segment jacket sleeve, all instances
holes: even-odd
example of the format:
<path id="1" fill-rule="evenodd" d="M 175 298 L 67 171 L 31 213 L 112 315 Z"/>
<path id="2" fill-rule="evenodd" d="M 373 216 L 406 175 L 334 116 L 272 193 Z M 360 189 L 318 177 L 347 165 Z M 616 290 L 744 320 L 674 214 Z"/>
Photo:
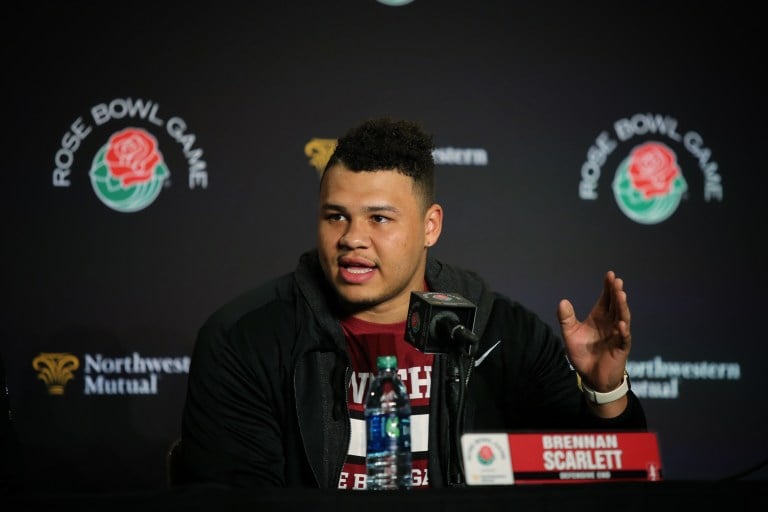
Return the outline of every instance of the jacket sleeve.
<path id="1" fill-rule="evenodd" d="M 203 483 L 237 487 L 285 486 L 285 463 L 283 419 L 290 404 L 279 365 L 280 336 L 274 326 L 287 311 L 270 302 L 231 322 L 216 314 L 200 329 L 196 339 L 188 381 L 187 395 L 182 414 L 181 457 L 183 474 L 188 483 Z"/>

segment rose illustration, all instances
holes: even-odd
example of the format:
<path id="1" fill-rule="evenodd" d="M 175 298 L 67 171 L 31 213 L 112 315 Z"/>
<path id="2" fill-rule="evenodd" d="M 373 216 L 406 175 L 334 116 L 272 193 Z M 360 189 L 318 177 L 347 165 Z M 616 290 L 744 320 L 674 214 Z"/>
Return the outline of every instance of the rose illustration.
<path id="1" fill-rule="evenodd" d="M 495 458 L 493 450 L 489 445 L 483 445 L 478 452 L 478 461 L 486 465 L 490 464 Z"/>
<path id="2" fill-rule="evenodd" d="M 638 146 L 631 152 L 628 170 L 632 183 L 642 193 L 645 198 L 667 195 L 671 189 L 674 179 L 681 173 L 676 163 L 674 154 L 665 146 L 652 142 Z"/>
<path id="3" fill-rule="evenodd" d="M 148 132 L 140 128 L 130 127 L 114 134 L 107 141 L 96 153 L 89 173 L 94 191 L 99 199 L 110 208 L 122 212 L 135 212 L 146 208 L 157 198 L 170 175 L 169 171 L 158 148 L 157 140 Z"/>
<path id="4" fill-rule="evenodd" d="M 655 224 L 666 220 L 675 212 L 688 188 L 686 181 L 678 164 L 674 151 L 659 141 L 650 141 L 633 148 L 629 155 L 619 164 L 612 185 L 613 191 L 618 205 L 624 214 L 634 221 L 644 224 Z"/>
<path id="5" fill-rule="evenodd" d="M 109 169 L 110 174 L 119 180 L 124 187 L 146 182 L 154 176 L 156 166 L 162 161 L 157 149 L 156 141 L 143 130 L 129 128 L 115 134 L 109 139 L 105 162 Z"/>

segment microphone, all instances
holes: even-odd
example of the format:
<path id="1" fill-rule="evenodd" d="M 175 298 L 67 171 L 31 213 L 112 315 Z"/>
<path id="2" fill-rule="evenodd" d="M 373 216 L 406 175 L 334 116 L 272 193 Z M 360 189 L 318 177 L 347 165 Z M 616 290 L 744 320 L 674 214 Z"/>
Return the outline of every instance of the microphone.
<path id="1" fill-rule="evenodd" d="M 473 329 L 477 307 L 473 303 L 456 293 L 439 292 L 411 292 L 411 297 L 405 335 L 406 341 L 422 352 L 431 354 L 461 351 L 469 355 L 473 355 L 474 349 L 479 343 L 479 338 L 474 334 Z"/>

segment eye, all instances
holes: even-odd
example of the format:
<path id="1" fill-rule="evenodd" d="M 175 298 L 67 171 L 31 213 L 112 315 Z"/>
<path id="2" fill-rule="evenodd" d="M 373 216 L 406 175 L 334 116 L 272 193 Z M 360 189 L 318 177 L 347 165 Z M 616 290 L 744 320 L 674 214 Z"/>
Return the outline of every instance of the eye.
<path id="1" fill-rule="evenodd" d="M 371 217 L 374 223 L 386 223 L 390 221 L 391 219 L 382 215 L 374 215 Z"/>
<path id="2" fill-rule="evenodd" d="M 325 219 L 331 222 L 337 222 L 345 220 L 346 218 L 343 214 L 339 213 L 331 213 L 326 215 Z"/>

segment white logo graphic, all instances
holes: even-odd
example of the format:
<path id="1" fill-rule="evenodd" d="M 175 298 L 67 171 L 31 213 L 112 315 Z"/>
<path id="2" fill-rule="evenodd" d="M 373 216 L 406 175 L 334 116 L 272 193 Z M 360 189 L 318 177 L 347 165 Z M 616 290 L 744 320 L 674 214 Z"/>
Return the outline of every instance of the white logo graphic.
<path id="1" fill-rule="evenodd" d="M 500 344 L 502 340 L 500 338 L 496 343 L 485 352 L 478 358 L 475 361 L 473 366 L 478 367 L 491 352 Z"/>
<path id="2" fill-rule="evenodd" d="M 415 0 L 376 0 L 380 3 L 385 5 L 392 6 L 396 7 L 406 5 L 414 1 Z"/>

